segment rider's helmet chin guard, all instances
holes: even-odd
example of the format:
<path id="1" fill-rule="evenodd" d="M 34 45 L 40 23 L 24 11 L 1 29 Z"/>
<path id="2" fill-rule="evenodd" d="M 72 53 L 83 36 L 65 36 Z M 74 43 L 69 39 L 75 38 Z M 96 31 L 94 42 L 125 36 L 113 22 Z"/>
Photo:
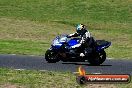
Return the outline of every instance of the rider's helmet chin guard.
<path id="1" fill-rule="evenodd" d="M 85 25 L 81 24 L 78 24 L 76 28 L 76 32 L 79 34 L 80 34 L 84 33 L 82 32 L 86 30 L 86 29 Z"/>

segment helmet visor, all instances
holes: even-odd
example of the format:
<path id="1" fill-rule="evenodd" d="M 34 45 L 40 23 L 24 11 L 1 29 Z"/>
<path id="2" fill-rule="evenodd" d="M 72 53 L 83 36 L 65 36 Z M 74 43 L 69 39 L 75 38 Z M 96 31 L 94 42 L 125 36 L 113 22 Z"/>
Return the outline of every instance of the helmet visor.
<path id="1" fill-rule="evenodd" d="M 80 25 L 78 25 L 76 29 L 77 33 L 80 33 L 82 29 L 82 26 Z"/>

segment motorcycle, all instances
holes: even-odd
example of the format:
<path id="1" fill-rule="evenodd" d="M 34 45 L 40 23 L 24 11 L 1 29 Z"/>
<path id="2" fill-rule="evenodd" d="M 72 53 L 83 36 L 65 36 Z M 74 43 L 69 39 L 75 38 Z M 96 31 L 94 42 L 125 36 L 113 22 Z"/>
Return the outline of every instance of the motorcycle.
<path id="1" fill-rule="evenodd" d="M 86 61 L 90 63 L 92 65 L 99 65 L 103 63 L 106 59 L 106 54 L 105 49 L 109 47 L 111 44 L 112 43 L 104 40 L 94 40 L 94 38 L 92 37 L 83 43 L 79 48 L 74 48 L 76 49 L 70 48 L 73 46 L 77 44 L 79 44 L 80 38 L 67 38 L 69 37 L 65 34 L 63 34 L 58 36 L 57 36 L 53 41 L 50 48 L 46 51 L 45 56 L 46 61 L 49 63 L 55 63 L 61 61 L 66 62 L 70 61 L 75 62 L 86 62 Z M 89 41 L 92 41 L 90 45 L 89 42 Z"/>

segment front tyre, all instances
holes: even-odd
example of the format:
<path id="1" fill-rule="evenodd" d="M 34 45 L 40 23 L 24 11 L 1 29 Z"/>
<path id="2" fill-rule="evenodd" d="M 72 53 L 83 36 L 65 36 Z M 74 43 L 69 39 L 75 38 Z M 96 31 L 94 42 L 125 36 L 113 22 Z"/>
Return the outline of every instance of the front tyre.
<path id="1" fill-rule="evenodd" d="M 99 65 L 103 63 L 106 59 L 106 52 L 103 50 L 98 53 L 94 53 L 90 59 L 88 60 L 91 65 Z"/>
<path id="2" fill-rule="evenodd" d="M 45 54 L 45 58 L 48 63 L 55 63 L 59 61 L 58 57 L 57 59 L 57 54 L 54 52 L 50 50 L 47 50 Z"/>

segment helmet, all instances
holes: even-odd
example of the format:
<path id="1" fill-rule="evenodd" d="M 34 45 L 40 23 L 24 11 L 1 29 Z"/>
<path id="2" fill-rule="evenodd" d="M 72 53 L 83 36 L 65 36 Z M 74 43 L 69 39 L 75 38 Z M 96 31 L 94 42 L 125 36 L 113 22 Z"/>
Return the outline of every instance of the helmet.
<path id="1" fill-rule="evenodd" d="M 85 25 L 81 24 L 78 24 L 76 28 L 76 32 L 79 34 L 85 33 L 83 32 L 87 30 L 86 29 Z"/>

